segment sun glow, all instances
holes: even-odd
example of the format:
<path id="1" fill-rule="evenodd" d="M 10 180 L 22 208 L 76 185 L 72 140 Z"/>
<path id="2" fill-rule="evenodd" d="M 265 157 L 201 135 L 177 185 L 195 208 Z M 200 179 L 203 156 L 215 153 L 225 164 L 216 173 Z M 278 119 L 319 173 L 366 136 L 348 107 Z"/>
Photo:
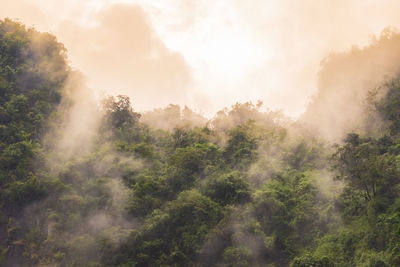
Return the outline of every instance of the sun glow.
<path id="1" fill-rule="evenodd" d="M 0 17 L 18 18 L 22 22 L 41 31 L 47 31 L 55 35 L 67 47 L 71 64 L 87 76 L 90 87 L 112 94 L 124 93 L 131 97 L 139 110 L 163 106 L 173 103 L 190 106 L 210 115 L 227 105 L 239 102 L 262 100 L 271 109 L 282 109 L 288 115 L 296 117 L 303 112 L 311 97 L 317 90 L 317 76 L 320 61 L 332 51 L 347 49 L 353 44 L 367 44 L 371 34 L 378 34 L 388 25 L 399 26 L 400 18 L 396 12 L 400 6 L 396 1 L 385 0 L 385 5 L 378 5 L 372 1 L 351 0 L 351 5 L 344 1 L 336 1 L 327 6 L 314 1 L 294 2 L 272 0 L 247 2 L 222 0 L 218 1 L 201 0 L 197 1 L 175 0 L 156 1 L 136 0 L 54 0 L 3 0 L 0 10 Z M 353 13 L 361 11 L 369 16 L 354 16 Z M 136 49 L 139 43 L 144 49 Z"/>

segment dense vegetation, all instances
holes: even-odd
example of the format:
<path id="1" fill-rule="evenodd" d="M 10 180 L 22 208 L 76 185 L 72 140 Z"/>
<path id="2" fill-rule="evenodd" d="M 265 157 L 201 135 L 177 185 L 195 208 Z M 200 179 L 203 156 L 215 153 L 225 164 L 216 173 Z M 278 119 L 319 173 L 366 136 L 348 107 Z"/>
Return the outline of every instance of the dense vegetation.
<path id="1" fill-rule="evenodd" d="M 75 75 L 68 66 L 64 47 L 51 35 L 40 33 L 7 19 L 0 22 L 0 261 L 3 266 L 380 266 L 400 266 L 400 81 L 394 80 L 381 87 L 380 94 L 370 94 L 369 109 L 380 122 L 374 129 L 360 129 L 363 134 L 349 133 L 340 145 L 332 146 L 299 122 L 293 122 L 278 113 L 260 111 L 261 104 L 237 104 L 219 113 L 208 122 L 187 108 L 182 111 L 174 105 L 142 115 L 133 110 L 131 101 L 127 96 L 108 97 L 98 109 L 99 120 L 92 132 L 91 145 L 84 149 L 67 150 L 56 142 L 65 139 L 65 121 L 76 100 L 65 89 Z M 68 142 L 76 143 L 85 136 Z"/>

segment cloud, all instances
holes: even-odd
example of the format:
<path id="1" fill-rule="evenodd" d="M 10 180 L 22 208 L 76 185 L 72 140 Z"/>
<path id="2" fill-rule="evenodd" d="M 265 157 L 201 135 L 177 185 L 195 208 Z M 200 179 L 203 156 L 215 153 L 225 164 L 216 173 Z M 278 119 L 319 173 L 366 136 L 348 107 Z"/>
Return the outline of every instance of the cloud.
<path id="1" fill-rule="evenodd" d="M 36 27 L 40 30 L 53 32 L 67 46 L 72 64 L 87 75 L 89 85 L 116 94 L 126 94 L 132 97 L 134 108 L 141 110 L 148 110 L 173 103 L 195 107 L 211 117 L 216 111 L 237 101 L 241 102 L 262 100 L 267 107 L 283 109 L 287 115 L 298 116 L 304 111 L 313 94 L 317 93 L 317 77 L 321 60 L 333 51 L 343 51 L 355 44 L 362 46 L 369 44 L 371 34 L 377 35 L 388 26 L 398 26 L 400 22 L 399 12 L 400 2 L 395 0 L 339 0 L 335 1 L 297 0 L 242 1 L 178 0 L 149 1 L 143 0 L 60 0 L 56 1 L 42 0 L 3 0 L 0 10 L 0 16 L 18 17 L 23 22 Z"/>
<path id="2" fill-rule="evenodd" d="M 4 18 L 7 17 L 12 19 L 16 19 L 21 21 L 29 26 L 39 26 L 48 24 L 47 16 L 40 8 L 39 6 L 32 4 L 28 3 L 23 0 L 12 0 L 14 1 L 5 0 L 0 3 L 0 18 Z"/>
<path id="3" fill-rule="evenodd" d="M 241 17 L 253 32 L 254 42 L 264 47 L 266 51 L 270 51 L 267 58 L 260 64 L 254 67 L 239 87 L 245 88 L 246 84 L 253 90 L 253 95 L 260 97 L 267 106 L 284 109 L 286 114 L 297 116 L 305 109 L 312 96 L 317 93 L 317 79 L 321 61 L 332 52 L 348 50 L 354 45 L 364 46 L 369 44 L 372 35 L 378 35 L 385 27 L 399 25 L 400 17 L 395 14 L 400 7 L 400 2 L 391 0 L 378 1 L 350 0 L 326 1 L 307 0 L 283 1 L 274 0 L 268 1 L 237 1 L 233 1 Z"/>
<path id="4" fill-rule="evenodd" d="M 72 63 L 82 69 L 88 77 L 88 84 L 93 87 L 104 90 L 108 93 L 125 94 L 132 97 L 134 106 L 140 109 L 149 109 L 149 107 L 162 106 L 172 103 L 187 101 L 188 90 L 191 83 L 191 71 L 182 55 L 167 48 L 154 31 L 145 12 L 138 5 L 122 4 L 116 4 L 104 8 L 95 14 L 92 21 L 93 26 L 86 26 L 65 20 L 57 31 L 62 33 L 62 39 L 69 51 Z"/>

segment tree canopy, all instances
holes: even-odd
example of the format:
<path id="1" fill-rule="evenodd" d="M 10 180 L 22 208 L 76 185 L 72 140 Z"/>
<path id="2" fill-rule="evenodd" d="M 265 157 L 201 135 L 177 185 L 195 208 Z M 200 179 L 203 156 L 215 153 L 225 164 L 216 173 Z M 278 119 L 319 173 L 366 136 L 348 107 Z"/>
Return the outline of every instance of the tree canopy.
<path id="1" fill-rule="evenodd" d="M 66 91 L 73 73 L 67 63 L 65 47 L 50 34 L 40 33 L 17 22 L 5 18 L 0 24 L 0 265 L 5 266 L 294 266 L 400 266 L 400 260 L 400 111 L 400 83 L 396 79 L 381 86 L 381 96 L 371 93 L 369 104 L 371 119 L 379 120 L 374 129 L 351 132 L 338 144 L 334 145 L 317 134 L 301 121 L 292 121 L 278 112 L 261 111 L 262 103 L 237 103 L 208 120 L 186 107 L 182 110 L 175 105 L 141 114 L 134 110 L 134 100 L 122 95 L 108 97 L 97 107 L 99 123 L 87 130 L 91 133 L 86 149 L 69 151 L 65 146 L 80 141 L 68 136 L 65 121 L 76 107 Z M 382 39 L 375 45 L 353 56 L 343 55 L 331 56 L 326 68 L 342 64 L 380 47 L 385 48 L 390 40 Z M 65 131 L 67 142 L 62 146 L 57 146 L 59 136 L 53 132 Z M 322 84 L 334 82 L 323 70 Z M 87 90 L 83 85 L 75 90 Z M 78 137 L 84 139 L 84 130 Z"/>

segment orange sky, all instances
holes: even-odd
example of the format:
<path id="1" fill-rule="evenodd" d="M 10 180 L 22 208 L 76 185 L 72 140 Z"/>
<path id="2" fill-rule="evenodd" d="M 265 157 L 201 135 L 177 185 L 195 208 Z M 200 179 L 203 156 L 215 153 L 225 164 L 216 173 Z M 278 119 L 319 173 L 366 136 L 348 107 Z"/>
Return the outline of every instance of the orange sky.
<path id="1" fill-rule="evenodd" d="M 378 34 L 387 26 L 399 27 L 400 21 L 400 0 L 290 0 L 258 1 L 222 0 L 218 1 L 164 0 L 156 1 L 134 0 L 130 1 L 92 0 L 0 0 L 0 17 L 18 18 L 22 22 L 39 30 L 52 32 L 67 47 L 71 64 L 86 75 L 90 87 L 111 94 L 125 94 L 131 97 L 135 109 L 143 111 L 173 103 L 189 106 L 211 117 L 215 111 L 238 102 L 262 100 L 265 105 L 273 109 L 281 109 L 288 115 L 297 116 L 302 113 L 311 96 L 317 91 L 316 82 L 319 63 L 329 52 L 347 49 L 356 44 L 362 46 L 368 43 L 372 35 Z"/>

